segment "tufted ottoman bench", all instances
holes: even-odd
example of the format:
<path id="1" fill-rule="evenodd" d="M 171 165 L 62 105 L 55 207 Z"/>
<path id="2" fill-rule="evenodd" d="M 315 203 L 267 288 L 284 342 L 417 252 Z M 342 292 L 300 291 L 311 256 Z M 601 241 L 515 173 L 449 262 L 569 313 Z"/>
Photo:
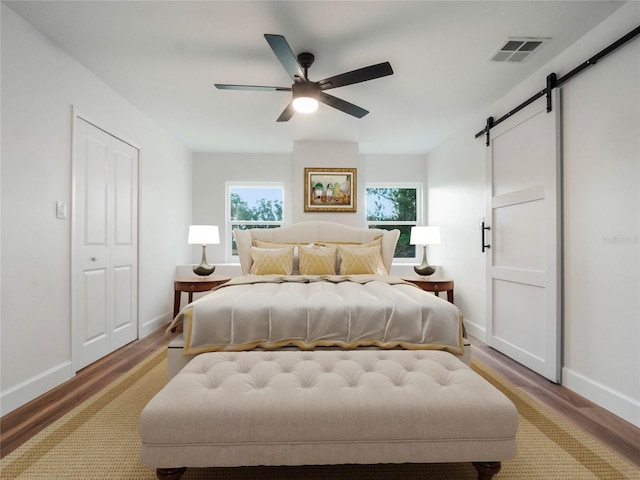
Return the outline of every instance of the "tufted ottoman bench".
<path id="1" fill-rule="evenodd" d="M 480 479 L 489 479 L 500 470 L 500 461 L 515 457 L 518 414 L 513 404 L 500 392 L 451 354 L 439 351 L 375 350 L 341 351 L 289 351 L 216 352 L 198 355 L 166 385 L 145 407 L 140 417 L 141 457 L 143 464 L 156 468 L 158 479 L 179 479 L 187 467 L 226 467 L 230 466 L 473 462 Z"/>

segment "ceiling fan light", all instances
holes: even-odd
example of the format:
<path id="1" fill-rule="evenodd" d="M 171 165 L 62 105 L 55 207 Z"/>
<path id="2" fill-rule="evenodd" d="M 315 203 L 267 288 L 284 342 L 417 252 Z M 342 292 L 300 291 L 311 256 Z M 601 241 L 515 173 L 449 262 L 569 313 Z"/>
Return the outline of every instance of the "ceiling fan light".
<path id="1" fill-rule="evenodd" d="M 299 113 L 311 113 L 315 112 L 318 108 L 318 102 L 315 98 L 302 96 L 294 99 L 293 104 L 294 109 Z"/>

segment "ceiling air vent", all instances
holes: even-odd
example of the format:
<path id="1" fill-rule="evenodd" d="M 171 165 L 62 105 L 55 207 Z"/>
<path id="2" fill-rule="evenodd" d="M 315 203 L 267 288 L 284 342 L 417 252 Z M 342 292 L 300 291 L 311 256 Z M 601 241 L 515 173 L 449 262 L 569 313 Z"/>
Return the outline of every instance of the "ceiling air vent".
<path id="1" fill-rule="evenodd" d="M 489 61 L 493 62 L 520 63 L 524 61 L 532 55 L 535 51 L 539 50 L 541 46 L 549 40 L 549 38 L 526 37 L 516 38 L 509 37 L 503 43 L 499 49 L 497 50 L 490 56 Z"/>

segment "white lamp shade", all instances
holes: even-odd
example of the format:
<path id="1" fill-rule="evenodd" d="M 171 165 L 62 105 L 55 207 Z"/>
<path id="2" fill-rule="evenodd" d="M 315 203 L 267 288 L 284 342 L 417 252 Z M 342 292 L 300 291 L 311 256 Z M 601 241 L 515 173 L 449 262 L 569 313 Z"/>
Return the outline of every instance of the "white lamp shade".
<path id="1" fill-rule="evenodd" d="M 219 244 L 220 242 L 218 226 L 206 225 L 189 225 L 188 244 L 197 244 L 201 245 L 212 244 Z"/>
<path id="2" fill-rule="evenodd" d="M 440 244 L 440 231 L 439 227 L 435 226 L 415 226 L 411 228 L 410 244 L 415 245 L 429 245 Z"/>

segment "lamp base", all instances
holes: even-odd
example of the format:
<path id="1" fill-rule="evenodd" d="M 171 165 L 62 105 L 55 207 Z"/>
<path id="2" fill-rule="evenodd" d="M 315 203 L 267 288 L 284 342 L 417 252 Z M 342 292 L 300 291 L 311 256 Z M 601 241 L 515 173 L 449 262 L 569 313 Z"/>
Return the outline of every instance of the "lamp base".
<path id="1" fill-rule="evenodd" d="M 414 270 L 418 275 L 427 276 L 431 275 L 436 271 L 435 267 L 430 266 L 427 261 L 426 250 L 426 245 L 423 245 L 423 256 L 421 264 L 417 266 L 414 266 Z"/>
<path id="2" fill-rule="evenodd" d="M 421 266 L 414 266 L 414 270 L 418 275 L 425 276 L 429 276 L 435 273 L 436 268 L 428 265 L 422 266 L 424 265 L 419 265 Z"/>
<path id="3" fill-rule="evenodd" d="M 215 266 L 206 264 L 199 264 L 201 265 L 193 266 L 193 272 L 198 275 L 201 276 L 207 276 L 211 274 L 215 271 Z"/>
<path id="4" fill-rule="evenodd" d="M 206 257 L 206 245 L 202 245 L 202 254 L 201 263 L 193 268 L 194 273 L 200 276 L 207 276 L 213 273 L 216 267 L 208 264 Z"/>

